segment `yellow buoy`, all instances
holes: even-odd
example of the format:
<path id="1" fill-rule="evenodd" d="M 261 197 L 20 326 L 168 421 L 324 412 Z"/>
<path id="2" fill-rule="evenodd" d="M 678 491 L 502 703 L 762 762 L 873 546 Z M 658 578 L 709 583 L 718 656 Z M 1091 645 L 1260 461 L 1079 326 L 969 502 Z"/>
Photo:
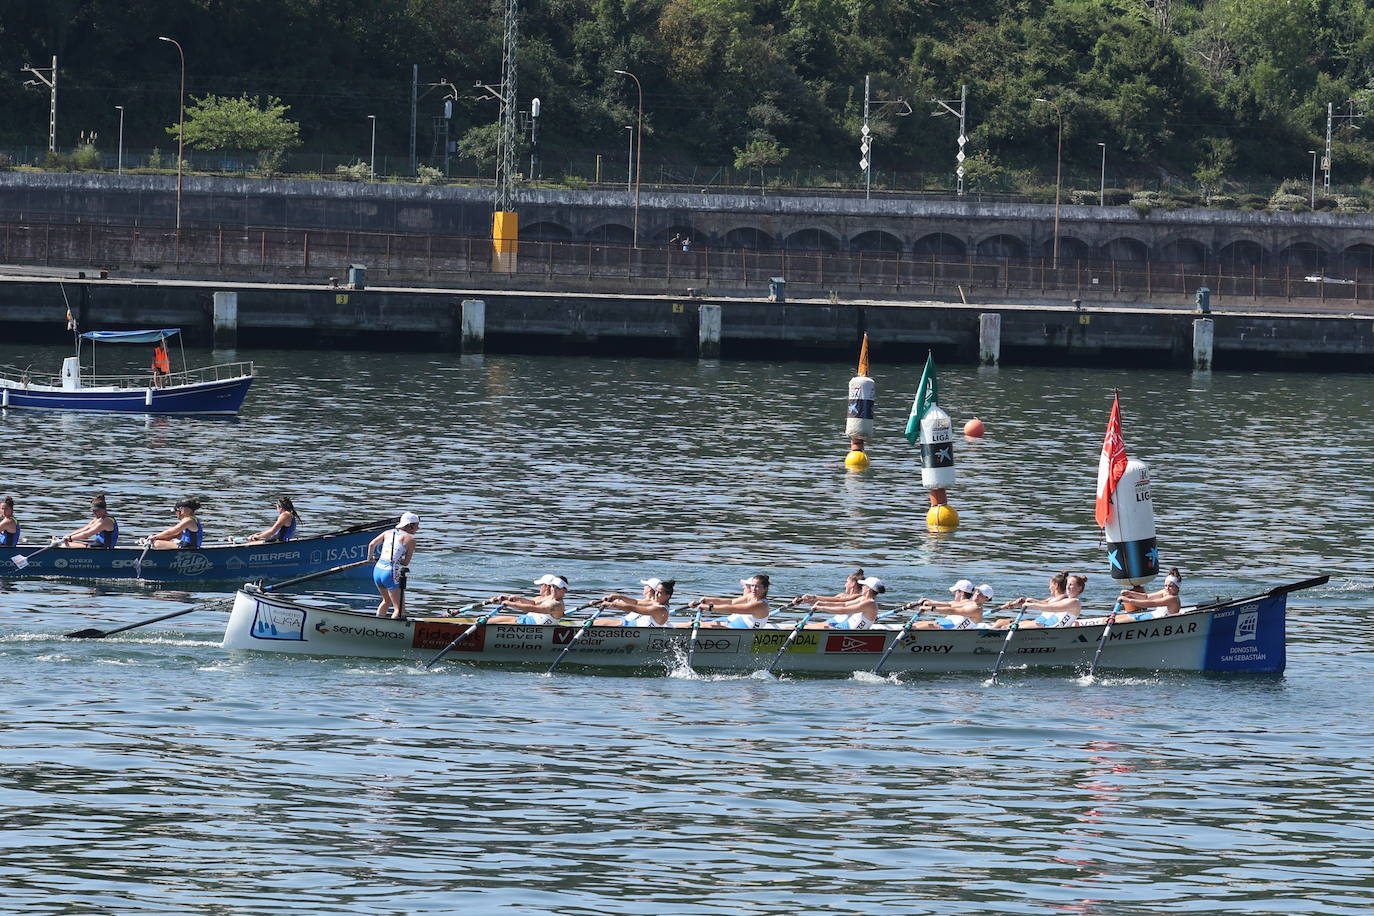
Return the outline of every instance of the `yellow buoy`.
<path id="1" fill-rule="evenodd" d="M 927 514 L 926 521 L 928 530 L 935 532 L 952 532 L 958 527 L 959 519 L 958 512 L 946 504 L 932 505 Z"/>
<path id="2" fill-rule="evenodd" d="M 847 455 L 844 461 L 844 465 L 849 471 L 860 472 L 867 470 L 870 463 L 866 453 L 860 450 L 852 450 Z"/>

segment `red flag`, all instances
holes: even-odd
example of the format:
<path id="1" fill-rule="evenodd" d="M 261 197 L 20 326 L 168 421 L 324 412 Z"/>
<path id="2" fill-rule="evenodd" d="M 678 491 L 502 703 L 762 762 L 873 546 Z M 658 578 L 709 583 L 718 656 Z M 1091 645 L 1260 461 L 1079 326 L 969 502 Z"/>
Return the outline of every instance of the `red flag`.
<path id="1" fill-rule="evenodd" d="M 1098 526 L 1105 528 L 1111 512 L 1110 500 L 1126 468 L 1127 458 L 1121 431 L 1119 395 L 1115 395 L 1104 439 L 1099 466 L 1095 516 Z"/>

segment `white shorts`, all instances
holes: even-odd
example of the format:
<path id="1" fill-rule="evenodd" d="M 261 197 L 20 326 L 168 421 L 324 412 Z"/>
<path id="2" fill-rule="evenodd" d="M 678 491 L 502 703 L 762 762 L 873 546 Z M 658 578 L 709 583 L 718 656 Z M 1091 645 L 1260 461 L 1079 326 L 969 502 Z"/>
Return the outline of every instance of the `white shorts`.
<path id="1" fill-rule="evenodd" d="M 761 619 L 751 614 L 738 613 L 729 615 L 723 619 L 728 627 L 749 629 L 756 628 L 762 623 Z"/>
<path id="2" fill-rule="evenodd" d="M 517 618 L 516 622 L 520 624 L 541 625 L 551 625 L 557 622 L 551 615 L 537 612 L 530 612 L 521 615 Z"/>
<path id="3" fill-rule="evenodd" d="M 861 612 L 848 615 L 837 615 L 831 618 L 829 622 L 830 627 L 836 629 L 860 630 L 867 629 L 873 624 Z"/>
<path id="4" fill-rule="evenodd" d="M 1035 618 L 1034 622 L 1042 627 L 1050 628 L 1057 627 L 1065 627 L 1072 626 L 1079 615 L 1067 612 L 1044 612 Z"/>
<path id="5" fill-rule="evenodd" d="M 623 621 L 625 626 L 640 627 L 648 627 L 661 626 L 650 615 L 631 612 L 624 615 Z"/>
<path id="6" fill-rule="evenodd" d="M 963 629 L 971 627 L 974 622 L 969 618 L 961 615 L 951 614 L 936 620 L 935 622 L 940 628 L 949 629 Z"/>

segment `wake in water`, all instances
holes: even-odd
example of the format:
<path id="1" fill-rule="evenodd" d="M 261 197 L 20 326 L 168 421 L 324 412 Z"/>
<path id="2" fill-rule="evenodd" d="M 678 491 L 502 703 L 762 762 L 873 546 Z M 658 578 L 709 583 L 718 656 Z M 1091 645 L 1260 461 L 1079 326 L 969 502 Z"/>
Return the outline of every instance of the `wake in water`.
<path id="1" fill-rule="evenodd" d="M 902 683 L 896 673 L 880 674 L 876 674 L 870 671 L 859 670 L 853 672 L 850 679 L 854 682 L 868 684 L 898 685 Z"/>

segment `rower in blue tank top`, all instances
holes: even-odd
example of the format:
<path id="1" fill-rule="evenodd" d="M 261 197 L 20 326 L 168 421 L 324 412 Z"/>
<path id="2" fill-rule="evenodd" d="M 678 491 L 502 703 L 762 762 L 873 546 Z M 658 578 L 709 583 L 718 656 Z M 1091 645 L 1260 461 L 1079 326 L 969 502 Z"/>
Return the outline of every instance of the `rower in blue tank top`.
<path id="1" fill-rule="evenodd" d="M 146 544 L 150 542 L 153 549 L 196 549 L 201 546 L 203 539 L 203 527 L 194 514 L 201 507 L 201 503 L 193 497 L 188 497 L 177 502 L 173 508 L 178 520 L 175 524 L 141 542 Z"/>
<path id="2" fill-rule="evenodd" d="M 99 548 L 108 549 L 113 548 L 118 544 L 119 528 L 117 521 L 107 513 L 105 494 L 97 495 L 92 501 L 90 509 L 92 520 L 64 537 L 62 542 L 63 546 Z"/>
<path id="3" fill-rule="evenodd" d="M 278 497 L 275 505 L 278 515 L 272 526 L 253 535 L 248 539 L 250 543 L 257 542 L 263 543 L 282 542 L 288 541 L 295 537 L 300 518 L 290 498 L 284 495 Z"/>
<path id="4" fill-rule="evenodd" d="M 14 502 L 12 497 L 7 495 L 0 502 L 0 547 L 13 547 L 18 545 L 20 537 L 20 526 L 13 513 L 14 509 Z"/>

